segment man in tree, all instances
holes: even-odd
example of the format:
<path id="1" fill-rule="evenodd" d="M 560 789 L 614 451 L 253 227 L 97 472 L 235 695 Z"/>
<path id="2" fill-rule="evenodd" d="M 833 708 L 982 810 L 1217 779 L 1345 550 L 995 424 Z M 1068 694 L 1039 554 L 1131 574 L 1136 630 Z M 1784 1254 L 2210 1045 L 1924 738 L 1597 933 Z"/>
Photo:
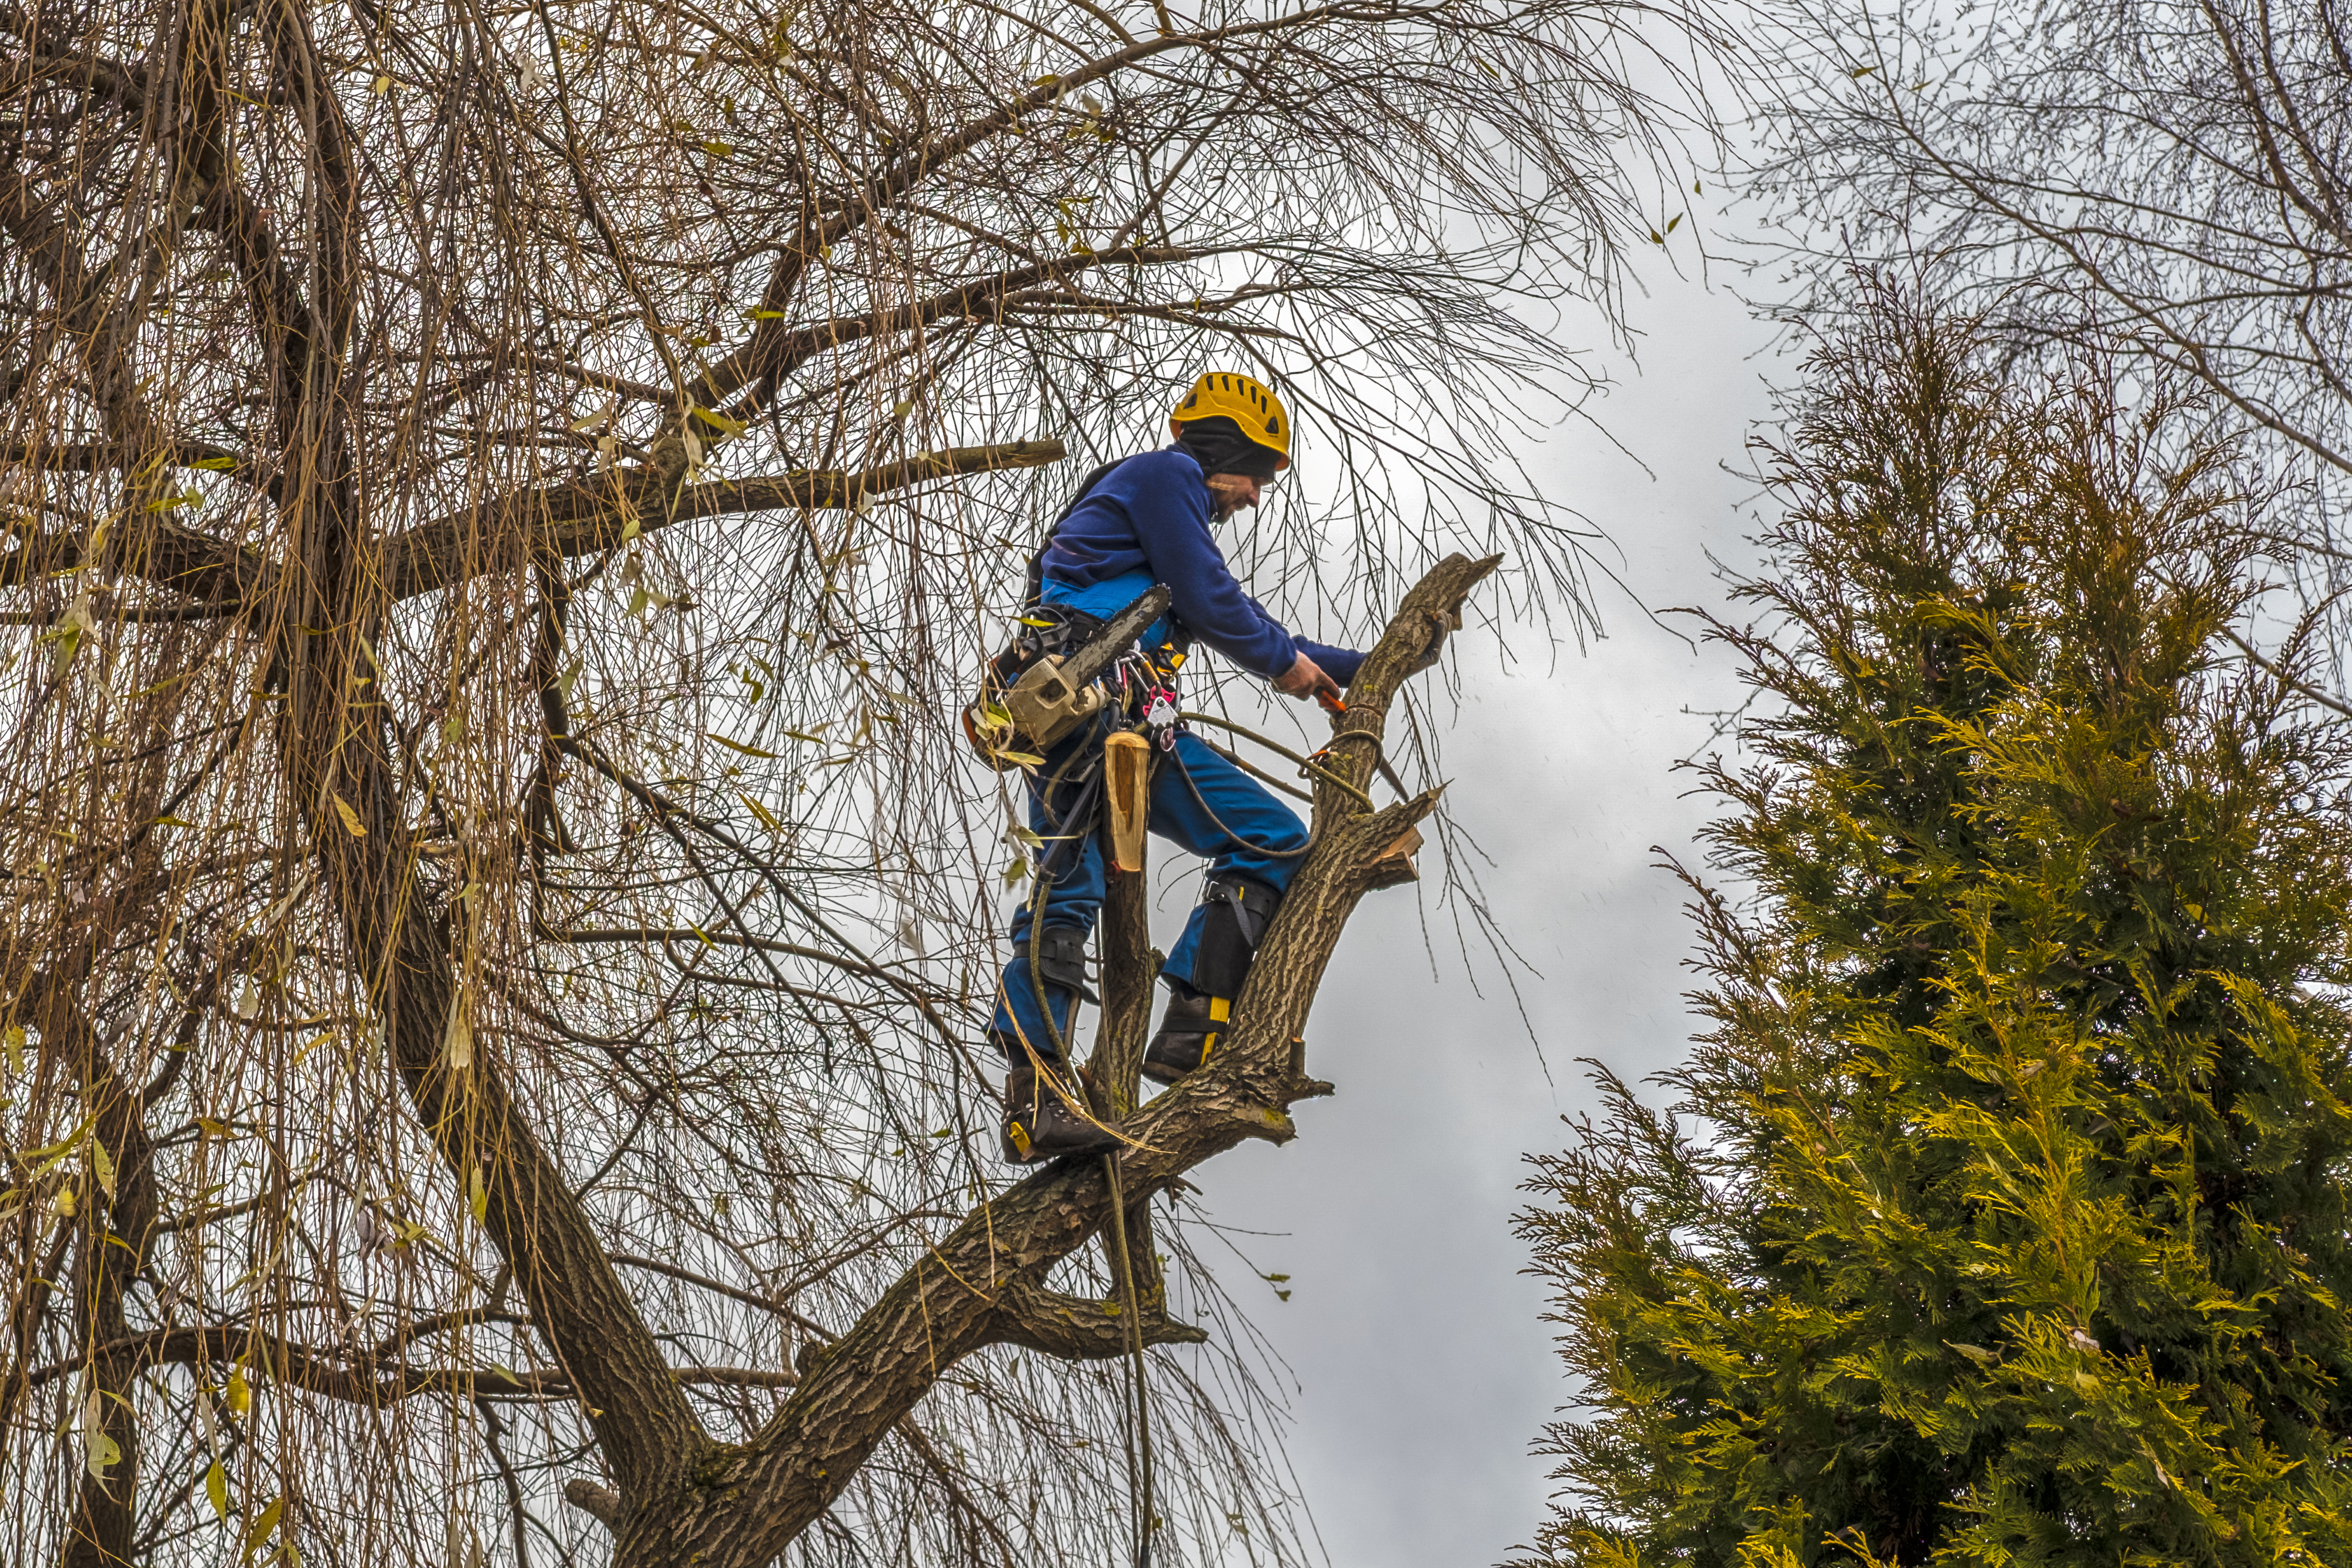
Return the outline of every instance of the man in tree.
<path id="1" fill-rule="evenodd" d="M 1051 532 L 1032 572 L 1037 653 L 1070 649 L 1158 583 L 1170 589 L 1171 613 L 1143 636 L 1142 679 L 1121 678 L 1119 699 L 1056 746 L 1030 775 L 1030 827 L 1044 841 L 1034 888 L 1011 922 L 1013 948 L 989 1036 L 1009 1064 L 1004 1157 L 1022 1164 L 1114 1147 L 1119 1140 L 1076 1111 L 1066 1046 L 1076 1003 L 1087 994 L 1083 953 L 1105 896 L 1105 860 L 1092 831 L 1107 734 L 1141 722 L 1160 744 L 1150 791 L 1150 830 L 1210 861 L 1204 893 L 1162 970 L 1171 1002 L 1145 1058 L 1145 1074 L 1169 1084 L 1206 1061 L 1308 841 L 1303 824 L 1260 784 L 1175 722 L 1173 680 L 1192 641 L 1204 643 L 1295 698 L 1336 698 L 1363 654 L 1297 638 L 1237 583 L 1213 536 L 1213 526 L 1258 504 L 1264 489 L 1290 462 L 1291 418 L 1271 390 L 1244 374 L 1204 373 L 1171 413 L 1172 444 L 1097 469 Z"/>

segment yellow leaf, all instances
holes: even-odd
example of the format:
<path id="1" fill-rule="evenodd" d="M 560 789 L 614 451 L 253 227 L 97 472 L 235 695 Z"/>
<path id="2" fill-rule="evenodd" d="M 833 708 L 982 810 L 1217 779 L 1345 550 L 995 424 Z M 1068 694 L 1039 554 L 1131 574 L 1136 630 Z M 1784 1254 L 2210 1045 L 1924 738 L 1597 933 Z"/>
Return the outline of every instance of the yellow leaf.
<path id="1" fill-rule="evenodd" d="M 722 141 L 713 140 L 704 140 L 700 144 L 702 150 L 713 157 L 721 158 L 731 157 L 734 150 L 731 145 Z"/>
<path id="2" fill-rule="evenodd" d="M 782 832 L 782 824 L 764 805 L 748 795 L 739 793 L 739 797 L 762 826 L 772 832 Z"/>
<path id="3" fill-rule="evenodd" d="M 231 472 L 237 466 L 237 459 L 228 456 L 213 456 L 195 460 L 187 465 L 197 469 L 217 472 Z"/>
<path id="4" fill-rule="evenodd" d="M 692 411 L 694 417 L 730 436 L 740 436 L 747 428 L 742 422 L 719 413 L 696 406 Z"/>
<path id="5" fill-rule="evenodd" d="M 277 1528 L 282 1511 L 283 1500 L 281 1497 L 274 1500 L 252 1523 L 247 1532 L 244 1552 L 247 1562 Z"/>
<path id="6" fill-rule="evenodd" d="M 380 97 L 387 95 L 394 84 L 393 78 L 388 75 L 380 74 L 373 78 L 372 89 L 373 94 Z"/>
<path id="7" fill-rule="evenodd" d="M 338 794 L 333 794 L 332 800 L 337 812 L 347 831 L 355 838 L 365 838 L 367 831 L 352 806 Z"/>
<path id="8" fill-rule="evenodd" d="M 251 1390 L 245 1375 L 243 1363 L 240 1361 L 233 1364 L 226 1385 L 225 1403 L 231 1414 L 242 1416 L 251 1408 Z"/>
<path id="9" fill-rule="evenodd" d="M 705 732 L 708 738 L 740 754 L 764 759 L 777 759 L 779 754 L 759 748 L 711 732 Z"/>
<path id="10" fill-rule="evenodd" d="M 102 1142 L 93 1137 L 90 1145 L 90 1157 L 93 1175 L 99 1185 L 111 1201 L 116 1196 L 116 1171 L 114 1164 Z"/>
<path id="11" fill-rule="evenodd" d="M 205 1494 L 218 1520 L 225 1521 L 228 1516 L 228 1496 L 224 1467 L 218 1459 L 215 1459 L 207 1470 L 205 1479 Z"/>
<path id="12" fill-rule="evenodd" d="M 152 825 L 156 826 L 165 826 L 187 828 L 197 824 L 177 816 L 168 814 L 156 818 Z"/>
<path id="13" fill-rule="evenodd" d="M 469 1176 L 469 1207 L 476 1221 L 481 1223 L 486 1221 L 488 1201 L 487 1190 L 480 1167 L 477 1166 L 472 1168 Z"/>
<path id="14" fill-rule="evenodd" d="M 26 1042 L 26 1035 L 22 1026 L 11 1024 L 0 1038 L 0 1047 L 5 1049 L 8 1068 L 12 1074 L 23 1073 L 24 1069 L 24 1052 Z"/>
<path id="15" fill-rule="evenodd" d="M 98 1427 L 94 1420 L 85 1427 L 84 1437 L 87 1470 L 89 1476 L 102 1484 L 106 1479 L 105 1472 L 108 1468 L 121 1461 L 121 1456 L 119 1445 Z"/>

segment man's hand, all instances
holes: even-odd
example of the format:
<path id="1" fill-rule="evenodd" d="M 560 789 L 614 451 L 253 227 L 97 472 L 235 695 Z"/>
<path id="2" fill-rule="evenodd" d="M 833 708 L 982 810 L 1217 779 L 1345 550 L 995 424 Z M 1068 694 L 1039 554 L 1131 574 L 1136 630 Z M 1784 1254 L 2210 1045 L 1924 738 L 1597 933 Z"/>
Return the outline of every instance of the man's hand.
<path id="1" fill-rule="evenodd" d="M 1274 688 L 1286 695 L 1302 701 L 1324 693 L 1336 699 L 1341 695 L 1341 687 L 1310 658 L 1302 652 L 1297 654 L 1294 664 L 1287 672 L 1273 680 Z"/>

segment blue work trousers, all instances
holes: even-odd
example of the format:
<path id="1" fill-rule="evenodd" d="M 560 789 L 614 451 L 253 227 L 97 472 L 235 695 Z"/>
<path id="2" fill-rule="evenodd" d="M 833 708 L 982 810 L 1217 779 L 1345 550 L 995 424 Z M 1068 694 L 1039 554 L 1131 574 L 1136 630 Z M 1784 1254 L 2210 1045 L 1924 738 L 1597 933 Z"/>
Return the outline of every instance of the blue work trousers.
<path id="1" fill-rule="evenodd" d="M 1209 858 L 1208 873 L 1239 875 L 1282 894 L 1295 876 L 1309 835 L 1299 818 L 1256 780 L 1189 733 L 1178 733 L 1172 753 L 1157 759 L 1150 794 L 1149 830 L 1191 853 Z M 1045 784 L 1078 747 L 1100 747 L 1100 734 L 1091 729 L 1051 755 L 1030 784 L 1030 826 L 1045 842 L 1048 860 L 1041 925 L 1091 935 L 1106 894 L 1104 852 L 1090 822 L 1063 821 L 1081 802 L 1085 786 L 1063 783 L 1047 807 Z M 1028 965 L 1017 955 L 1004 970 L 992 1028 L 1007 1039 L 1024 1040 L 1043 1059 L 1055 1060 L 1055 1036 L 1046 1030 Z M 1201 936 L 1205 909 L 1196 906 L 1161 973 L 1189 982 Z M 1056 1031 L 1067 1042 L 1075 998 L 1069 991 L 1047 985 Z M 1034 885 L 1011 921 L 1011 939 L 1020 944 L 1029 934 L 1036 889 Z M 1073 828 L 1086 830 L 1076 841 L 1065 837 Z M 1098 821 L 1098 807 L 1082 813 Z"/>

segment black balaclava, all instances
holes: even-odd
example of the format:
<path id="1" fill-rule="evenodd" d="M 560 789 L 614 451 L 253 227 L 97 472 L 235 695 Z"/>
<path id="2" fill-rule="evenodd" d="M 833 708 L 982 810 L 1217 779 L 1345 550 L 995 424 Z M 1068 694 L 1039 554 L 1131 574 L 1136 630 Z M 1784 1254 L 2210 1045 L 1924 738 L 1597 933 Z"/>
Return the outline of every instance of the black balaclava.
<path id="1" fill-rule="evenodd" d="M 1274 449 L 1249 439 L 1232 417 L 1216 416 L 1185 423 L 1175 445 L 1199 462 L 1204 476 L 1238 473 L 1264 484 L 1273 480 L 1282 455 Z"/>

